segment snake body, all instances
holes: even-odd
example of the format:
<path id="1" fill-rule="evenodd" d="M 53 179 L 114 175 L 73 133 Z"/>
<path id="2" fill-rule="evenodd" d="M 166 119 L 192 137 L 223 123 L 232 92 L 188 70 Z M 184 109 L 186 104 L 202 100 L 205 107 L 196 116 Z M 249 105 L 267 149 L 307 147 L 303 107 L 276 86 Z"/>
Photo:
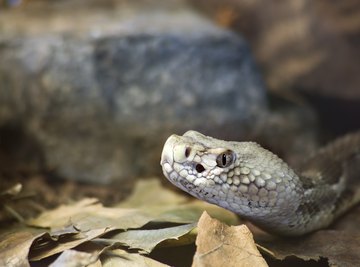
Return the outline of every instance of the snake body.
<path id="1" fill-rule="evenodd" d="M 164 175 L 176 186 L 195 197 L 222 207 L 238 214 L 266 231 L 276 234 L 291 236 L 305 234 L 329 226 L 332 222 L 360 200 L 360 133 L 348 135 L 321 149 L 307 159 L 297 173 L 276 155 L 253 142 L 241 142 L 225 141 L 206 136 L 196 131 L 188 131 L 183 136 L 173 135 L 168 138 L 164 146 L 161 157 L 161 163 Z"/>

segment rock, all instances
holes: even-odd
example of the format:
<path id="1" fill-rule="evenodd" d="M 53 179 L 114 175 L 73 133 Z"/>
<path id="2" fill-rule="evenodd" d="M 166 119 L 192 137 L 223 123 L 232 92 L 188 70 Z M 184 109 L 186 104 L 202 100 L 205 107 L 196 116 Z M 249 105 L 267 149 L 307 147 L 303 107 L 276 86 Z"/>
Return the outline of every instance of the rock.
<path id="1" fill-rule="evenodd" d="M 29 158 L 43 159 L 44 168 L 66 178 L 99 183 L 109 183 L 115 180 L 128 179 L 135 176 L 160 173 L 159 160 L 161 148 L 166 137 L 173 132 L 182 133 L 190 128 L 221 137 L 233 136 L 236 140 L 247 135 L 259 120 L 259 114 L 267 114 L 267 103 L 264 87 L 247 45 L 241 37 L 215 26 L 195 13 L 180 1 L 154 1 L 150 6 L 149 1 L 119 1 L 90 1 L 88 5 L 77 8 L 83 1 L 60 1 L 56 3 L 29 3 L 26 10 L 3 11 L 0 15 L 0 27 L 2 31 L 0 38 L 0 122 L 3 130 L 0 134 L 0 138 L 9 132 L 6 125 L 11 125 L 11 133 L 17 130 L 31 137 L 23 140 L 33 140 L 38 145 L 28 154 Z M 18 143 L 17 138 L 8 138 L 9 142 Z"/>
<path id="2" fill-rule="evenodd" d="M 338 134 L 355 130 L 360 128 L 360 74 L 360 56 L 359 43 L 360 37 L 359 2 L 351 0 L 337 1 L 312 0 L 300 1 L 295 0 L 287 1 L 264 1 L 258 0 L 252 1 L 230 0 L 221 1 L 207 0 L 190 1 L 200 10 L 206 13 L 215 21 L 244 35 L 250 43 L 257 61 L 264 72 L 264 78 L 270 90 L 282 93 L 291 90 L 304 96 L 319 114 L 323 129 Z"/>

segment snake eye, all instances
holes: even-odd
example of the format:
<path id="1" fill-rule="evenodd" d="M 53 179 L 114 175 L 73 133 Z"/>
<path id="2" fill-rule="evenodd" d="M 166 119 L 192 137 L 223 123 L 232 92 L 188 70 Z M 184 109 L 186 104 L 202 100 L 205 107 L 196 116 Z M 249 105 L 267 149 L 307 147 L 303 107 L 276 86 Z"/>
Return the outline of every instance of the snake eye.
<path id="1" fill-rule="evenodd" d="M 229 166 L 233 163 L 234 159 L 234 153 L 231 151 L 225 151 L 217 156 L 216 161 L 218 167 L 225 168 Z"/>

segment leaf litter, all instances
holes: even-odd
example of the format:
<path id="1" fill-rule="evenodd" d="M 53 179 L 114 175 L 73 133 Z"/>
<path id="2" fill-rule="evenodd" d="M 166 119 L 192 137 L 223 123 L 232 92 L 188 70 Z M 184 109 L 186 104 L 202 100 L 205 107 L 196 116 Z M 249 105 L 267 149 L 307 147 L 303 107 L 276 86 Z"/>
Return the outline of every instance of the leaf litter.
<path id="1" fill-rule="evenodd" d="M 212 219 L 205 211 L 198 222 L 198 235 L 196 241 L 197 250 L 194 257 L 193 263 L 192 267 L 211 266 L 245 267 L 250 266 L 264 267 L 268 266 L 266 262 L 258 250 L 253 239 L 253 237 L 249 229 L 245 225 L 233 226 L 228 226 L 215 219 Z"/>
<path id="2" fill-rule="evenodd" d="M 96 198 L 87 198 L 44 212 L 37 217 L 1 230 L 0 241 L 0 266 L 29 266 L 36 262 L 40 263 L 45 260 L 52 262 L 50 266 L 168 266 L 151 257 L 152 252 L 169 246 L 178 247 L 196 242 L 196 252 L 193 259 L 193 266 L 276 266 L 280 262 L 293 266 L 291 259 L 296 258 L 300 260 L 298 266 L 305 266 L 311 262 L 317 266 L 356 266 L 360 261 L 358 250 L 360 246 L 360 231 L 350 222 L 359 221 L 359 216 L 352 212 L 331 229 L 319 231 L 306 237 L 282 238 L 265 233 L 250 224 L 241 225 L 237 216 L 230 212 L 216 206 L 178 194 L 161 186 L 159 179 L 146 179 L 138 182 L 129 198 L 111 207 L 105 207 Z M 12 197 L 22 189 L 17 185 L 2 194 Z"/>

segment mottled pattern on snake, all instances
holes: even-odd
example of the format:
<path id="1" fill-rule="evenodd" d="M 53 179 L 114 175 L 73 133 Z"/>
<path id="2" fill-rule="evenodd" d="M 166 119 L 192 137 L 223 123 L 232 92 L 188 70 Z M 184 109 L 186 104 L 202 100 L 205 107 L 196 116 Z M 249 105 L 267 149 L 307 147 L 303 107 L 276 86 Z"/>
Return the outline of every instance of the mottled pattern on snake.
<path id="1" fill-rule="evenodd" d="M 168 138 L 164 146 L 161 158 L 161 163 L 164 175 L 175 185 L 195 197 L 220 206 L 236 213 L 267 231 L 281 235 L 302 235 L 328 226 L 338 217 L 355 204 L 360 201 L 360 133 L 349 135 L 342 138 L 321 149 L 307 160 L 300 169 L 296 172 L 277 156 L 254 142 L 242 142 L 224 141 L 209 137 L 195 131 L 188 131 L 183 136 L 173 135 Z"/>

